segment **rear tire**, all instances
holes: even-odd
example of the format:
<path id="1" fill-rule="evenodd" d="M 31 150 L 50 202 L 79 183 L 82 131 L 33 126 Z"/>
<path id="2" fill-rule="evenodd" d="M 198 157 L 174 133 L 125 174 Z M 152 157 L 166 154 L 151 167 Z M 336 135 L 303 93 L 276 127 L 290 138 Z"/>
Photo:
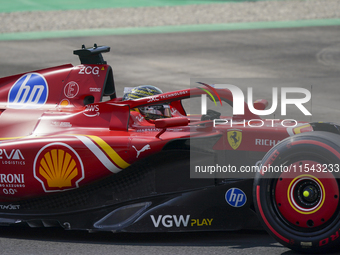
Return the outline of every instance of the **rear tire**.
<path id="1" fill-rule="evenodd" d="M 334 250 L 339 245 L 340 235 L 339 181 L 340 171 L 340 136 L 332 133 L 315 131 L 288 138 L 270 150 L 263 159 L 261 172 L 256 175 L 254 183 L 254 202 L 257 213 L 265 229 L 280 243 L 296 251 L 312 253 L 324 253 Z"/>

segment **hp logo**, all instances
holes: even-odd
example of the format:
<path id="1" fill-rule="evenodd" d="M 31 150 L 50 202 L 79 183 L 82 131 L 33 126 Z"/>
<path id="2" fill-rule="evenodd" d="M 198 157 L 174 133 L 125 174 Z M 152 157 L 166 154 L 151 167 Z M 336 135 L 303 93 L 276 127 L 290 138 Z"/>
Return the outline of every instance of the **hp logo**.
<path id="1" fill-rule="evenodd" d="M 237 188 L 230 188 L 226 193 L 225 198 L 228 204 L 234 207 L 241 207 L 246 203 L 247 199 L 245 193 L 241 190 Z"/>
<path id="2" fill-rule="evenodd" d="M 12 108 L 21 109 L 19 108 L 33 109 L 38 108 L 42 105 L 46 103 L 48 95 L 48 85 L 44 77 L 38 73 L 28 73 L 19 78 L 12 87 L 9 92 L 8 99 L 8 107 Z"/>

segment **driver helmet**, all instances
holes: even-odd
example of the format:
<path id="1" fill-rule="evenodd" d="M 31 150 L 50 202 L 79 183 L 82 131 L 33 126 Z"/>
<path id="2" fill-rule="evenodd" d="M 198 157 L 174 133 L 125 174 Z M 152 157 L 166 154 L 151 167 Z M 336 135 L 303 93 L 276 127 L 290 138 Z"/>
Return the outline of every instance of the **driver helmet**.
<path id="1" fill-rule="evenodd" d="M 170 105 L 166 103 L 162 103 L 164 104 L 150 105 L 142 107 L 139 107 L 137 111 L 138 111 L 143 115 L 145 119 L 153 119 L 166 118 L 171 117 Z M 131 89 L 131 90 L 124 94 L 123 98 L 122 99 L 123 101 L 128 100 L 133 100 L 145 97 L 157 95 L 164 93 L 160 89 L 154 86 L 148 85 L 142 85 Z"/>

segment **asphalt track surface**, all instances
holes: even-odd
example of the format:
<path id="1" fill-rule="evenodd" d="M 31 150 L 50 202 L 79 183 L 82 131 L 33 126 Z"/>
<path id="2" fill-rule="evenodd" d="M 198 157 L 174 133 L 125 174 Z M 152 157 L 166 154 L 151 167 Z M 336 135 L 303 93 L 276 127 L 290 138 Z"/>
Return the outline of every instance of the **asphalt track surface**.
<path id="1" fill-rule="evenodd" d="M 313 115 L 311 120 L 339 120 L 339 91 L 340 49 L 339 26 L 316 27 L 207 32 L 105 36 L 101 37 L 83 37 L 22 41 L 0 41 L 0 77 L 66 63 L 79 64 L 77 56 L 72 55 L 73 50 L 78 48 L 83 44 L 90 46 L 94 43 L 111 46 L 111 51 L 103 56 L 113 68 L 118 95 L 122 95 L 124 87 L 145 84 L 155 85 L 166 91 L 190 87 L 190 78 L 215 82 L 221 80 L 240 86 L 251 86 L 259 92 L 254 95 L 270 99 L 269 86 L 302 86 L 312 88 L 313 101 L 311 105 Z M 1 254 L 175 254 L 296 254 L 275 241 L 263 231 L 246 231 L 207 233 L 123 234 L 102 233 L 92 234 L 82 231 L 65 231 L 61 229 L 36 229 L 17 227 L 0 227 Z M 294 110 L 289 117 L 296 117 Z"/>

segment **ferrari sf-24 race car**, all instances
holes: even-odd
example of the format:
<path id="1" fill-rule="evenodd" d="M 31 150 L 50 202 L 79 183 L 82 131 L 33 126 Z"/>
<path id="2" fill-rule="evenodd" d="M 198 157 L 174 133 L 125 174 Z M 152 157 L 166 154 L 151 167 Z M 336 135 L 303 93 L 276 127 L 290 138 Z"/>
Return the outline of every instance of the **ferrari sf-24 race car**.
<path id="1" fill-rule="evenodd" d="M 340 224 L 338 170 L 340 162 L 340 127 L 332 123 L 315 123 L 297 122 L 292 126 L 282 125 L 281 121 L 264 120 L 250 111 L 244 102 L 244 114 L 225 117 L 211 109 L 201 116 L 187 114 L 181 102 L 207 94 L 217 93 L 218 98 L 226 105 L 233 105 L 233 95 L 229 89 L 216 89 L 208 84 L 200 83 L 199 87 L 164 93 L 150 93 L 142 87 L 143 96 L 122 98 L 116 95 L 112 68 L 103 60 L 102 53 L 110 51 L 109 47 L 96 45 L 90 48 L 83 47 L 73 52 L 80 57 L 81 65 L 75 66 L 69 64 L 0 78 L 0 225 L 26 224 L 32 227 L 44 227 L 59 226 L 69 230 L 144 232 L 175 231 L 216 231 L 265 228 L 274 238 L 287 247 L 300 251 L 324 252 L 338 245 Z M 255 165 L 257 170 L 242 178 L 232 172 L 252 169 Z M 253 105 L 255 109 L 264 110 L 269 102 L 258 100 Z M 276 171 L 263 171 L 275 167 L 282 170 Z M 217 173 L 219 168 L 229 172 Z M 253 125 L 244 125 L 251 120 Z M 128 94 L 133 95 L 133 88 Z M 222 119 L 223 125 L 217 122 Z"/>

